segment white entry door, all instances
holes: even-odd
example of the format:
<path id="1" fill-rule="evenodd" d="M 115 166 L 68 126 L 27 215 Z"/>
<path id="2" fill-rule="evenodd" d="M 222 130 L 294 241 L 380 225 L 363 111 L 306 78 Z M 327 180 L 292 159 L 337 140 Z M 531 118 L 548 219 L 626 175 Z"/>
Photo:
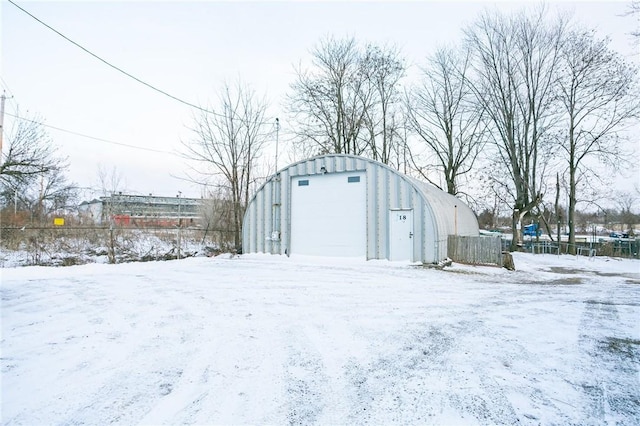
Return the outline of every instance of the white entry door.
<path id="1" fill-rule="evenodd" d="M 389 260 L 396 261 L 402 261 L 404 260 L 413 261 L 413 245 L 414 241 L 413 228 L 413 210 L 389 210 L 389 239 L 390 247 Z"/>
<path id="2" fill-rule="evenodd" d="M 364 172 L 345 172 L 292 178 L 291 201 L 291 254 L 351 257 L 366 257 L 366 176 Z"/>

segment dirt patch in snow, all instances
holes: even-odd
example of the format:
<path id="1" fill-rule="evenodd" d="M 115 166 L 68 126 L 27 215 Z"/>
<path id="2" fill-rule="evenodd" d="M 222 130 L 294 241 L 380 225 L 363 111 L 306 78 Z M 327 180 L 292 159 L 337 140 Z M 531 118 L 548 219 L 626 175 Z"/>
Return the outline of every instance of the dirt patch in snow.
<path id="1" fill-rule="evenodd" d="M 548 268 L 551 272 L 561 274 L 583 274 L 588 271 L 581 269 L 566 267 L 562 267 L 552 266 Z"/>
<path id="2" fill-rule="evenodd" d="M 605 305 L 616 306 L 640 306 L 640 304 L 636 303 L 615 303 L 607 301 L 586 300 L 584 303 L 591 304 Z"/>
<path id="3" fill-rule="evenodd" d="M 582 269 L 567 267 L 562 267 L 552 266 L 548 269 L 554 273 L 576 275 L 589 274 L 602 277 L 618 277 L 629 278 L 629 283 L 640 283 L 640 273 L 619 273 L 615 272 L 593 271 Z"/>
<path id="4" fill-rule="evenodd" d="M 488 274 L 476 271 L 474 271 L 466 269 L 443 269 L 444 272 L 465 275 L 477 275 L 484 276 L 488 275 Z"/>
<path id="5" fill-rule="evenodd" d="M 538 284 L 559 285 L 575 285 L 582 284 L 583 282 L 582 278 L 578 277 L 568 277 L 566 278 L 556 279 L 548 281 L 544 281 L 536 282 Z"/>
<path id="6" fill-rule="evenodd" d="M 627 359 L 634 362 L 640 361 L 640 340 L 628 338 L 607 337 L 604 341 L 601 342 L 601 347 L 605 350 L 624 359 Z"/>

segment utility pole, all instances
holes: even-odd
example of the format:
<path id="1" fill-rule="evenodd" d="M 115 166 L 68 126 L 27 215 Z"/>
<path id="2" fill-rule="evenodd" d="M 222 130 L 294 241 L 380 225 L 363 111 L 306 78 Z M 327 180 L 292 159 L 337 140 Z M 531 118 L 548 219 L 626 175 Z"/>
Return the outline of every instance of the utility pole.
<path id="1" fill-rule="evenodd" d="M 3 90 L 3 94 L 0 97 L 0 165 L 2 165 L 3 158 L 2 157 L 3 138 L 4 130 L 3 123 L 4 119 L 4 115 L 5 101 L 7 98 L 5 93 Z"/>
<path id="2" fill-rule="evenodd" d="M 275 170 L 274 174 L 277 173 L 278 169 L 278 155 L 279 135 L 279 130 L 280 126 L 279 122 L 279 118 L 275 118 L 276 132 L 276 143 L 275 162 Z"/>
<path id="3" fill-rule="evenodd" d="M 181 222 L 182 224 L 181 217 L 181 201 L 180 197 L 181 195 L 181 191 L 178 191 L 178 196 L 177 194 L 178 202 L 178 228 L 177 249 L 177 259 L 181 259 Z"/>
<path id="4" fill-rule="evenodd" d="M 557 174 L 556 187 L 555 210 L 557 226 L 556 230 L 557 234 L 558 252 L 559 256 L 561 252 L 561 217 L 559 211 L 560 184 L 559 175 L 559 171 Z"/>

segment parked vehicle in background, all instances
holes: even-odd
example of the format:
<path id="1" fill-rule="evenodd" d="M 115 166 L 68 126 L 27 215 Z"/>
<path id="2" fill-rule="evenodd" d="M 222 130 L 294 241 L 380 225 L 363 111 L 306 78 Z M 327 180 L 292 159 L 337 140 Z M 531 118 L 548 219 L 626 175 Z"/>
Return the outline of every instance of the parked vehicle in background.
<path id="1" fill-rule="evenodd" d="M 525 236 L 538 237 L 541 235 L 541 231 L 538 226 L 539 225 L 534 223 L 534 224 L 527 225 L 524 227 L 523 234 Z"/>
<path id="2" fill-rule="evenodd" d="M 630 237 L 629 233 L 621 232 L 611 232 L 609 235 L 610 238 L 617 239 L 629 239 Z"/>

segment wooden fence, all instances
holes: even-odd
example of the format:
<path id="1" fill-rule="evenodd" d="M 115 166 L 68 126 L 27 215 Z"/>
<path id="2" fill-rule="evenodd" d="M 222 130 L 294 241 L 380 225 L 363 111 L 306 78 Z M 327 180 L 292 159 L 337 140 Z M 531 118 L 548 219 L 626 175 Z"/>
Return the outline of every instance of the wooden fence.
<path id="1" fill-rule="evenodd" d="M 462 236 L 448 235 L 448 257 L 455 262 L 470 264 L 476 264 L 495 265 L 502 266 L 502 245 L 500 236 Z"/>

